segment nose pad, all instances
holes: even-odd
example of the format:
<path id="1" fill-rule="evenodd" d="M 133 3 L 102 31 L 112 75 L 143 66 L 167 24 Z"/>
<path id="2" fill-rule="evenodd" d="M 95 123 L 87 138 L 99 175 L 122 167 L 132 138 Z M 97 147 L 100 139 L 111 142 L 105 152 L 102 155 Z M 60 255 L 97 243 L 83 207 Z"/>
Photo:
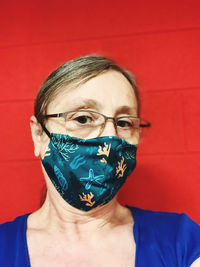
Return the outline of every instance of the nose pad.
<path id="1" fill-rule="evenodd" d="M 117 136 L 117 132 L 116 128 L 115 123 L 112 119 L 110 119 L 106 121 L 105 125 L 101 127 L 99 136 Z"/>

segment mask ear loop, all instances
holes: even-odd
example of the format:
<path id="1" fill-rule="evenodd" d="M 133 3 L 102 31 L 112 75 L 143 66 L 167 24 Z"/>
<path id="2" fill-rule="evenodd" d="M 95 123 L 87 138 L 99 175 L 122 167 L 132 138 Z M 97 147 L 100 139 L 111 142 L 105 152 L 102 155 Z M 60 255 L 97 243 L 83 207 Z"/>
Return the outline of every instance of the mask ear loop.
<path id="1" fill-rule="evenodd" d="M 49 138 L 51 138 L 51 134 L 50 133 L 42 122 L 40 123 L 42 128 Z"/>
<path id="2" fill-rule="evenodd" d="M 47 135 L 51 140 L 51 135 L 49 131 L 47 129 L 42 122 L 40 124 L 43 130 Z M 43 157 L 40 156 L 40 159 L 43 160 L 45 156 L 45 154 L 46 154 L 48 150 L 48 145 L 47 148 Z"/>

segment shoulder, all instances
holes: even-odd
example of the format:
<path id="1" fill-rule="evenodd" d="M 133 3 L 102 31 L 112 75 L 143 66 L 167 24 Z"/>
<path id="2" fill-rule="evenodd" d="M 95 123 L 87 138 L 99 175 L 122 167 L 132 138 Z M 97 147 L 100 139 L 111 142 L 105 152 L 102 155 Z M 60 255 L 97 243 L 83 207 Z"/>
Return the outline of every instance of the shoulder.
<path id="1" fill-rule="evenodd" d="M 12 221 L 3 223 L 4 224 L 0 224 L 0 252 L 1 250 L 1 249 L 7 247 L 5 246 L 10 246 L 10 244 L 13 244 L 19 240 L 22 239 L 26 231 L 26 223 L 28 215 L 29 214 L 25 214 L 16 218 Z"/>
<path id="2" fill-rule="evenodd" d="M 0 233 L 1 235 L 7 233 L 5 232 L 10 231 L 12 232 L 13 230 L 17 230 L 19 226 L 23 225 L 23 223 L 25 223 L 29 214 L 24 214 L 26 215 L 19 216 L 14 219 L 15 220 L 10 221 L 0 224 Z"/>
<path id="3" fill-rule="evenodd" d="M 155 228 L 155 230 L 160 230 L 165 229 L 165 231 L 168 230 L 171 232 L 174 232 L 177 236 L 177 234 L 181 234 L 181 232 L 194 230 L 198 234 L 200 234 L 200 226 L 184 213 L 167 212 L 153 211 L 149 210 L 145 210 L 133 207 L 129 207 L 132 211 L 134 218 L 140 223 L 142 223 L 143 227 L 151 227 L 151 229 Z"/>
<path id="4" fill-rule="evenodd" d="M 16 219 L 10 222 L 7 222 L 0 225 L 0 262 L 4 267 L 17 266 L 23 267 L 24 266 L 29 266 L 28 262 L 28 255 L 26 241 L 26 227 L 28 214 L 25 214 L 25 215 L 17 217 Z"/>
<path id="5" fill-rule="evenodd" d="M 140 232 L 142 237 L 142 241 L 152 247 L 152 246 L 161 251 L 165 248 L 175 252 L 176 255 L 179 259 L 184 260 L 183 266 L 188 266 L 197 259 L 200 255 L 200 226 L 190 218 L 184 213 L 162 212 L 143 210 L 138 208 L 130 207 L 131 208 L 136 225 Z"/>

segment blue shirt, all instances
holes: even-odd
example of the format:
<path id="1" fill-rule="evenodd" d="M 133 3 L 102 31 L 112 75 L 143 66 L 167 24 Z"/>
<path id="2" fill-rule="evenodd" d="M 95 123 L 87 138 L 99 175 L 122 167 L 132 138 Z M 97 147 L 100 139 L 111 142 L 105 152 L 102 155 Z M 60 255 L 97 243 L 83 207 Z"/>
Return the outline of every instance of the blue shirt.
<path id="1" fill-rule="evenodd" d="M 135 267 L 161 267 L 163 266 L 168 267 L 189 267 L 200 255 L 200 226 L 191 220 L 187 215 L 174 213 L 149 211 L 133 207 L 128 207 L 131 209 L 134 219 L 134 225 L 133 232 L 136 245 L 136 252 Z M 0 267 L 30 267 L 26 236 L 26 227 L 28 214 L 17 217 L 14 221 L 5 223 L 0 225 Z"/>

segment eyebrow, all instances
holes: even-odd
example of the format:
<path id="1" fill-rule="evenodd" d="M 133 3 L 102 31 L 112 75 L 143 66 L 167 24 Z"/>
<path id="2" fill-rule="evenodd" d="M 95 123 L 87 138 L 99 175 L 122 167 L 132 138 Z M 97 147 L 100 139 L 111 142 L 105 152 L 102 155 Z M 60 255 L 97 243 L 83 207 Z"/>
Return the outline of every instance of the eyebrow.
<path id="1" fill-rule="evenodd" d="M 73 104 L 75 104 L 75 108 L 81 109 L 88 108 L 95 108 L 99 109 L 102 108 L 102 105 L 98 102 L 96 100 L 90 99 L 77 99 L 77 101 Z"/>
<path id="2" fill-rule="evenodd" d="M 94 108 L 98 110 L 98 111 L 102 109 L 102 104 L 97 101 L 93 99 L 77 99 L 75 103 L 75 109 L 83 109 Z M 118 107 L 115 113 L 117 115 L 121 113 L 126 113 L 132 115 L 137 115 L 137 107 L 132 107 L 124 105 L 119 107 Z"/>
<path id="3" fill-rule="evenodd" d="M 125 106 L 121 106 L 116 110 L 116 114 L 124 113 L 137 115 L 137 108 L 136 107 L 132 107 L 124 105 Z"/>

